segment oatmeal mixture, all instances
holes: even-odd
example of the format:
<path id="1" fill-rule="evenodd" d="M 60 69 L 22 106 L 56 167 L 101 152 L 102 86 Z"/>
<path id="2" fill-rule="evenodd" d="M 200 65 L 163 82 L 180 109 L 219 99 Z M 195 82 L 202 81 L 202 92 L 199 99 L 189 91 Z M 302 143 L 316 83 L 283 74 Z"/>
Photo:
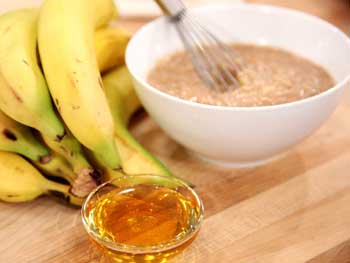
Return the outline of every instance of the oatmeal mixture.
<path id="1" fill-rule="evenodd" d="M 281 104 L 299 100 L 316 95 L 330 88 L 334 85 L 334 81 L 326 70 L 310 61 L 284 50 L 275 48 L 241 44 L 231 45 L 244 62 L 244 65 L 238 75 L 241 86 L 239 89 L 222 93 L 217 92 L 206 87 L 198 77 L 190 61 L 185 52 L 178 52 L 160 60 L 151 71 L 147 79 L 151 85 L 162 91 L 181 98 L 204 104 L 247 107 L 252 106 L 261 106 Z"/>

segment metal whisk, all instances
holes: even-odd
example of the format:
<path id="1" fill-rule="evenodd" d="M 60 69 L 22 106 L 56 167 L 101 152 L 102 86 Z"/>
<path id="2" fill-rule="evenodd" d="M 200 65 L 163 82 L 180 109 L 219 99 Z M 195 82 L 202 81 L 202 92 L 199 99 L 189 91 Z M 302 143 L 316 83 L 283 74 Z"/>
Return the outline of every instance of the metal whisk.
<path id="1" fill-rule="evenodd" d="M 198 75 L 207 86 L 216 90 L 217 91 L 222 92 L 239 88 L 240 84 L 237 78 L 237 74 L 240 69 L 240 67 L 237 62 L 237 56 L 233 49 L 221 41 L 212 33 L 195 20 L 195 18 L 188 15 L 187 9 L 181 0 L 155 0 L 165 14 L 171 17 L 171 19 L 175 24 L 178 32 Z"/>

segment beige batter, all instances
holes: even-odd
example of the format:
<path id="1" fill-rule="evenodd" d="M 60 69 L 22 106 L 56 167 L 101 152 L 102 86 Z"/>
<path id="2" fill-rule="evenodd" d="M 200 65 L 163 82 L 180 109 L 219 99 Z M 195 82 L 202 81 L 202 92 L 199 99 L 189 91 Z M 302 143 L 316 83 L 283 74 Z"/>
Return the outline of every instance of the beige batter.
<path id="1" fill-rule="evenodd" d="M 231 45 L 244 62 L 244 65 L 238 75 L 241 87 L 233 91 L 221 93 L 212 90 L 204 85 L 197 75 L 188 57 L 184 51 L 173 54 L 160 60 L 149 74 L 148 79 L 149 83 L 160 90 L 175 96 L 188 100 L 204 104 L 231 106 L 241 106 L 245 107 L 281 104 L 299 100 L 316 95 L 330 88 L 335 84 L 328 71 L 308 60 L 281 49 L 259 46 L 240 44 Z"/>

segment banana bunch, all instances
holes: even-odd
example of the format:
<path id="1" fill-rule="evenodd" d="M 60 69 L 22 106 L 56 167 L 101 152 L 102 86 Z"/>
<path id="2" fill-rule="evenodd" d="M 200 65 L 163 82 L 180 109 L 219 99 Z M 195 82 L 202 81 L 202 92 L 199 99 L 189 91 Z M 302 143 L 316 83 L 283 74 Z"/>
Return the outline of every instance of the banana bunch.
<path id="1" fill-rule="evenodd" d="M 81 205 L 83 200 L 71 194 L 69 186 L 49 180 L 42 176 L 41 173 L 22 157 L 13 153 L 0 151 L 0 170 L 1 168 L 0 178 L 2 182 L 0 185 L 0 199 L 7 202 L 20 202 L 29 201 L 45 194 L 51 194 L 60 197 L 62 197 L 74 205 Z"/>
<path id="2" fill-rule="evenodd" d="M 73 183 L 76 177 L 67 161 L 59 155 L 52 153 L 34 136 L 29 127 L 27 127 L 13 120 L 0 111 L 0 151 L 5 151 L 20 154 L 33 162 L 37 166 L 51 176 L 55 177 L 59 177 Z M 72 189 L 73 193 L 74 189 Z"/>
<path id="3" fill-rule="evenodd" d="M 120 171 L 129 174 L 153 174 L 172 176 L 171 172 L 157 159 L 135 140 L 128 130 L 127 125 L 131 116 L 141 105 L 133 88 L 131 78 L 124 64 L 125 49 L 131 34 L 119 27 L 110 27 L 109 23 L 118 15 L 112 0 L 45 0 L 40 9 L 23 9 L 9 12 L 0 16 L 0 124 L 0 178 L 3 182 L 0 186 L 0 200 L 11 202 L 29 201 L 41 195 L 48 194 L 61 197 L 75 205 L 80 205 L 84 199 L 100 182 L 121 175 Z"/>

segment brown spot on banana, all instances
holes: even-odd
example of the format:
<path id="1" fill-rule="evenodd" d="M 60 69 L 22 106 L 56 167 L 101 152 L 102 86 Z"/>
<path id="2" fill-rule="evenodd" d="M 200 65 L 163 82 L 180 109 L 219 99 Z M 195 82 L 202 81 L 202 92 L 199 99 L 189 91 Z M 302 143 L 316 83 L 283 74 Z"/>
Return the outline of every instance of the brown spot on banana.
<path id="1" fill-rule="evenodd" d="M 5 128 L 2 133 L 3 133 L 4 136 L 8 139 L 12 141 L 17 141 L 17 137 L 16 136 L 13 132 L 8 129 Z"/>
<path id="2" fill-rule="evenodd" d="M 22 61 L 25 65 L 30 66 L 28 62 L 24 59 L 22 59 Z"/>
<path id="3" fill-rule="evenodd" d="M 39 162 L 42 164 L 46 164 L 50 162 L 52 159 L 53 158 L 49 155 L 45 156 L 41 156 L 39 159 Z"/>
<path id="4" fill-rule="evenodd" d="M 11 91 L 18 102 L 23 103 L 23 101 L 19 94 L 10 86 L 8 87 L 12 90 Z"/>
<path id="5" fill-rule="evenodd" d="M 56 142 L 60 142 L 66 135 L 67 134 L 65 130 L 64 133 L 61 135 L 56 135 L 56 139 L 55 140 Z"/>
<path id="6" fill-rule="evenodd" d="M 76 85 L 78 82 L 75 78 L 74 76 L 69 75 L 69 80 L 72 87 L 76 89 L 77 88 Z"/>
<path id="7" fill-rule="evenodd" d="M 10 85 L 5 77 L 2 77 L 3 80 L 8 87 L 11 91 L 18 102 L 22 103 L 23 101 L 22 99 L 15 89 Z M 4 76 L 4 75 L 1 70 L 0 68 L 0 75 Z"/>
<path id="8" fill-rule="evenodd" d="M 9 195 L 5 195 L 9 198 L 19 197 L 21 195 L 11 194 L 7 194 Z"/>

